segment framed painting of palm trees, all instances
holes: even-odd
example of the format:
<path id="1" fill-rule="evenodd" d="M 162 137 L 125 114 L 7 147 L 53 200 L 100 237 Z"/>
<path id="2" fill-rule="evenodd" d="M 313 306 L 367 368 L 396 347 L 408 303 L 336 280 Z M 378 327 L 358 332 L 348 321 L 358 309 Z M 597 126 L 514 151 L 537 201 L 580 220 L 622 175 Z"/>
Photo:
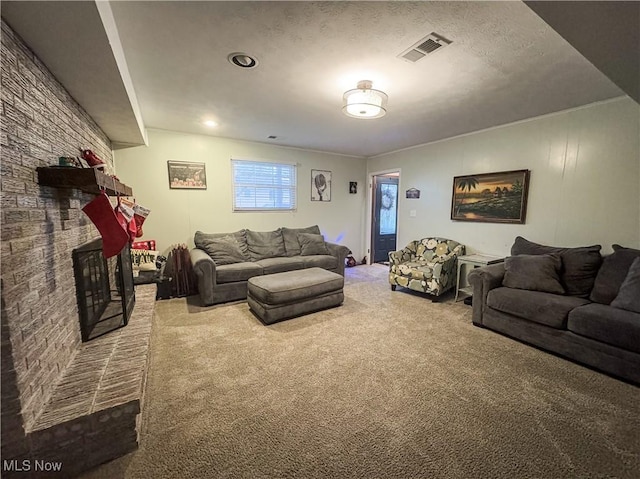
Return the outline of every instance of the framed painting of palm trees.
<path id="1" fill-rule="evenodd" d="M 451 220 L 466 221 L 521 224 L 525 223 L 530 170 L 515 170 L 510 171 L 461 176 L 454 177 L 451 212 Z"/>

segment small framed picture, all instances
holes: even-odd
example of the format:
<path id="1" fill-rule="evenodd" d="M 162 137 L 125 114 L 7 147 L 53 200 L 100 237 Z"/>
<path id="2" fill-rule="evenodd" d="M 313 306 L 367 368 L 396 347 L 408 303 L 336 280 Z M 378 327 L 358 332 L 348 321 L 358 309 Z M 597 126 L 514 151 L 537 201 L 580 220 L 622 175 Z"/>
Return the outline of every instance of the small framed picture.
<path id="1" fill-rule="evenodd" d="M 357 194 L 357 182 L 349 182 L 349 193 L 352 194 Z"/>
<path id="2" fill-rule="evenodd" d="M 311 201 L 320 201 L 327 202 L 331 201 L 331 171 L 321 170 L 315 170 L 311 169 Z"/>
<path id="3" fill-rule="evenodd" d="M 416 188 L 411 188 L 407 190 L 406 191 L 406 198 L 409 199 L 419 199 L 420 197 L 420 190 Z"/>
<path id="4" fill-rule="evenodd" d="M 168 160 L 168 167 L 169 185 L 171 189 L 207 189 L 205 163 L 188 162 Z"/>

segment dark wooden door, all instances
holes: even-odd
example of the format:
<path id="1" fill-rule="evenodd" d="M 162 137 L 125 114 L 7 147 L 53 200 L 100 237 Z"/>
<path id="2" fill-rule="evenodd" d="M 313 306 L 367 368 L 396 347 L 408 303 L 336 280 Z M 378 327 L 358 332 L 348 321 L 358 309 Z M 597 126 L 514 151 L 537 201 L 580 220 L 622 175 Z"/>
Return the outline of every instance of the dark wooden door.
<path id="1" fill-rule="evenodd" d="M 373 186 L 374 190 L 372 236 L 373 256 L 373 262 L 383 262 L 388 261 L 388 252 L 396 250 L 397 226 L 397 214 L 398 186 L 399 182 L 398 177 L 382 176 L 375 176 Z"/>

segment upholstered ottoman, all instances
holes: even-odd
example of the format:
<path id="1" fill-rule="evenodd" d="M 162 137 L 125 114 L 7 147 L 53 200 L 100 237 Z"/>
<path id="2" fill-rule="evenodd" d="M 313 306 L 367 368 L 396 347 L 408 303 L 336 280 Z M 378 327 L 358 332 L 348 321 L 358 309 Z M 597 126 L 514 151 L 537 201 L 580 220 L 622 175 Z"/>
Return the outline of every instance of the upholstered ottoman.
<path id="1" fill-rule="evenodd" d="M 266 324 L 268 324 L 340 305 L 344 299 L 343 288 L 345 279 L 341 275 L 317 267 L 253 277 L 248 280 L 248 287 L 247 300 L 251 310 Z"/>

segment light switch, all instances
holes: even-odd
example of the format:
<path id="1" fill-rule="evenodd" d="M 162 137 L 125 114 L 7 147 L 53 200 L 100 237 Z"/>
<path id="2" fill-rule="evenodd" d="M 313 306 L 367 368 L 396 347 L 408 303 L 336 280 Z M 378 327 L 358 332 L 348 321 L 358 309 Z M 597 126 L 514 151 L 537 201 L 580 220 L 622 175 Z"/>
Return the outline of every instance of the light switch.
<path id="1" fill-rule="evenodd" d="M 416 217 L 416 210 L 410 210 L 409 215 L 411 217 Z"/>

